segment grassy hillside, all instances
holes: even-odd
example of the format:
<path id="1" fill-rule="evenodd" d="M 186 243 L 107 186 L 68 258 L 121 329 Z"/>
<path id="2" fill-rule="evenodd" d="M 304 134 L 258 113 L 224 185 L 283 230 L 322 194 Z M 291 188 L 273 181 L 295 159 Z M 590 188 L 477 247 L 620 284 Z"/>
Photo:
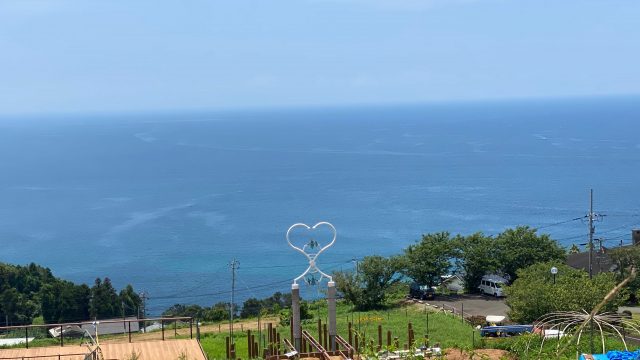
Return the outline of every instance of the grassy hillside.
<path id="1" fill-rule="evenodd" d="M 345 304 L 338 304 L 337 313 L 338 333 L 347 340 L 348 334 L 348 321 L 352 320 L 354 329 L 368 339 L 372 339 L 377 342 L 377 326 L 382 324 L 383 332 L 383 344 L 386 344 L 386 333 L 389 329 L 394 337 L 398 337 L 401 348 L 407 341 L 407 325 L 410 321 L 413 325 L 416 341 L 420 344 L 424 342 L 424 337 L 428 334 L 430 344 L 440 343 L 443 348 L 456 347 L 468 348 L 472 346 L 474 333 L 476 340 L 479 344 L 479 335 L 470 325 L 463 323 L 459 317 L 454 317 L 448 314 L 430 312 L 428 315 L 429 327 L 427 331 L 427 314 L 424 309 L 416 306 L 402 307 L 397 307 L 382 311 L 350 312 L 351 307 Z M 225 357 L 225 338 L 229 333 L 209 333 L 201 335 L 201 344 L 211 359 L 221 359 Z M 312 305 L 315 318 L 305 322 L 302 327 L 317 337 L 317 325 L 318 313 L 324 324 L 326 320 L 326 303 L 317 302 Z M 235 333 L 235 338 L 238 357 L 247 358 L 247 343 L 246 332 L 242 333 L 237 329 Z M 282 337 L 290 338 L 290 330 L 288 326 L 277 328 Z"/>

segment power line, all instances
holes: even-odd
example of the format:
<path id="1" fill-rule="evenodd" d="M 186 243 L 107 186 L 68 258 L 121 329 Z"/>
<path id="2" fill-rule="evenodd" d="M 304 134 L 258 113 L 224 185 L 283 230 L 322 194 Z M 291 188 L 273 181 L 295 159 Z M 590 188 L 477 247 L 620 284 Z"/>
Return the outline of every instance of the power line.
<path id="1" fill-rule="evenodd" d="M 583 215 L 583 217 L 579 217 L 558 222 L 545 225 L 536 227 L 534 227 L 538 230 L 550 227 L 564 224 L 580 220 L 586 217 L 584 217 Z"/>
<path id="2" fill-rule="evenodd" d="M 577 239 L 585 237 L 584 236 L 584 234 L 579 234 L 581 235 L 577 235 L 563 238 L 555 239 L 557 241 L 561 241 Z"/>
<path id="3" fill-rule="evenodd" d="M 627 224 L 611 229 L 601 232 L 602 234 L 609 233 L 625 229 L 626 228 L 630 228 L 640 224 L 640 222 L 636 222 L 636 223 Z"/>
<path id="4" fill-rule="evenodd" d="M 169 296 L 161 297 L 155 297 L 154 299 L 160 300 L 190 298 L 207 297 L 225 295 L 229 295 L 231 292 L 231 290 L 227 290 L 225 291 L 211 292 L 207 293 L 188 295 Z M 277 285 L 288 283 L 292 280 L 287 279 L 286 280 L 282 280 L 253 287 L 254 290 L 259 289 L 271 287 Z M 246 290 L 238 289 L 240 290 L 234 290 L 237 294 Z"/>
<path id="5" fill-rule="evenodd" d="M 287 268 L 292 266 L 290 265 L 271 265 L 269 266 L 253 266 L 249 268 L 252 269 L 261 269 L 280 268 Z M 347 259 L 345 260 L 329 262 L 322 262 L 322 264 L 342 264 L 347 263 L 352 261 L 354 259 Z"/>

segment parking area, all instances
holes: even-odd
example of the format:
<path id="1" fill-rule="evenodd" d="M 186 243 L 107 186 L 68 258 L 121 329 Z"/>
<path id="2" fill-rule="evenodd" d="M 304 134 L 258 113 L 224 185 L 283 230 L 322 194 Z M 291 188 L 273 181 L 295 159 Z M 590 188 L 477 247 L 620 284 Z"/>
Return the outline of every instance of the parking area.
<path id="1" fill-rule="evenodd" d="M 504 298 L 499 298 L 483 295 L 477 295 L 454 295 L 446 296 L 440 295 L 436 296 L 434 300 L 428 300 L 422 301 L 423 304 L 434 305 L 439 308 L 443 307 L 448 310 L 455 308 L 456 313 L 460 311 L 463 307 L 466 316 L 485 316 L 490 315 L 507 316 L 508 307 L 505 303 Z"/>

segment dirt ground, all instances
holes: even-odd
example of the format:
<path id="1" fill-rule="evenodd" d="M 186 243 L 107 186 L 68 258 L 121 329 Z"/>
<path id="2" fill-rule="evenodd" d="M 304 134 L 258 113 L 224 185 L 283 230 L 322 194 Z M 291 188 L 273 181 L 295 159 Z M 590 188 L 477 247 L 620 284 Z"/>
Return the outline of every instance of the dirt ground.
<path id="1" fill-rule="evenodd" d="M 509 353 L 503 350 L 491 349 L 479 349 L 474 351 L 473 357 L 470 356 L 470 354 L 463 352 L 457 349 L 450 349 L 446 351 L 446 359 L 451 360 L 491 360 L 510 360 L 514 358 L 509 355 Z"/>

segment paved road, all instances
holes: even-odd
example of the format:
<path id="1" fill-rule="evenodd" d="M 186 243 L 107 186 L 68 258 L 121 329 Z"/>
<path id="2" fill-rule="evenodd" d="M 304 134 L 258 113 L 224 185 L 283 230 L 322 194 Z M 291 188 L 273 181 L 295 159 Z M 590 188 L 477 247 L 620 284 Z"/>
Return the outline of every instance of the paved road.
<path id="1" fill-rule="evenodd" d="M 464 311 L 467 316 L 471 315 L 484 316 L 490 315 L 507 316 L 507 312 L 508 308 L 503 298 L 495 298 L 490 296 L 478 295 L 454 295 L 452 296 L 436 296 L 435 300 L 427 300 L 426 303 L 440 307 L 444 304 L 446 309 L 450 309 L 450 307 L 455 307 L 457 313 L 464 305 Z"/>

